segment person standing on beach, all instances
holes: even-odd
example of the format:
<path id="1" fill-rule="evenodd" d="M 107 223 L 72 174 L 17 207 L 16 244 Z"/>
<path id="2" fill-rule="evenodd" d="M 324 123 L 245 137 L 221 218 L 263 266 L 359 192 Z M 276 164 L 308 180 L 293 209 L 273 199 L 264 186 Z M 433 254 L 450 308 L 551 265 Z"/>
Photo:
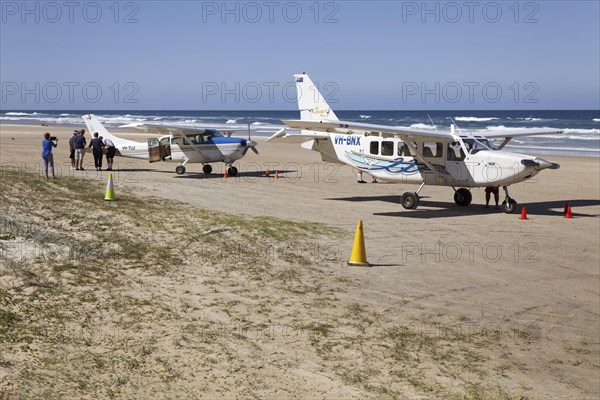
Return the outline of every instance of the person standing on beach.
<path id="1" fill-rule="evenodd" d="M 76 170 L 84 170 L 83 165 L 83 159 L 85 154 L 85 150 L 86 140 L 84 135 L 85 131 L 81 130 L 78 135 L 75 136 L 73 140 L 73 146 L 75 150 L 75 156 Z"/>
<path id="2" fill-rule="evenodd" d="M 92 149 L 94 160 L 95 167 L 97 171 L 101 171 L 102 166 L 103 150 L 105 146 L 101 138 L 98 137 L 98 132 L 94 132 L 94 138 L 90 142 L 89 147 L 93 148 Z"/>
<path id="3" fill-rule="evenodd" d="M 107 138 L 103 140 L 104 144 L 107 149 L 106 157 L 107 161 L 107 171 L 112 171 L 113 160 L 116 152 L 116 148 L 114 144 L 110 139 Z"/>
<path id="4" fill-rule="evenodd" d="M 69 140 L 70 155 L 69 157 L 71 161 L 71 169 L 75 171 L 76 166 L 75 155 L 74 140 L 75 136 L 77 136 L 79 132 L 78 130 L 74 130 L 72 137 Z"/>
<path id="5" fill-rule="evenodd" d="M 57 143 L 58 139 L 50 136 L 50 133 L 46 132 L 44 135 L 44 139 L 42 142 L 42 157 L 44 161 L 44 168 L 45 174 L 47 179 L 49 179 L 48 171 L 49 167 L 51 169 L 53 178 L 56 178 L 54 167 L 54 164 L 52 150 L 53 147 L 57 147 Z"/>
<path id="6" fill-rule="evenodd" d="M 489 208 L 489 204 L 491 195 L 493 192 L 495 201 L 495 206 L 496 210 L 498 208 L 499 200 L 499 187 L 497 186 L 490 186 L 485 188 L 485 193 L 486 203 L 485 208 Z"/>

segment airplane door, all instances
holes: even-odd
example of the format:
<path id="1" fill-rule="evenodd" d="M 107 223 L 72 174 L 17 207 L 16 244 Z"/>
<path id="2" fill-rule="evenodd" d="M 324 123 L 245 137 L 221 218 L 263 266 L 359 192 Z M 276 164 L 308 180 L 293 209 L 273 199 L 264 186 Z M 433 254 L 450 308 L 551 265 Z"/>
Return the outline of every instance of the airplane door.
<path id="1" fill-rule="evenodd" d="M 148 139 L 148 144 L 149 162 L 151 163 L 161 161 L 161 154 L 160 143 L 158 139 L 154 138 L 150 139 Z"/>
<path id="2" fill-rule="evenodd" d="M 449 143 L 447 147 L 446 170 L 450 177 L 449 184 L 467 186 L 473 181 L 466 162 L 466 156 L 462 148 L 458 143 L 454 142 L 455 143 Z"/>
<path id="3" fill-rule="evenodd" d="M 161 160 L 164 160 L 171 157 L 171 150 L 170 137 L 164 137 L 160 139 L 160 156 Z"/>

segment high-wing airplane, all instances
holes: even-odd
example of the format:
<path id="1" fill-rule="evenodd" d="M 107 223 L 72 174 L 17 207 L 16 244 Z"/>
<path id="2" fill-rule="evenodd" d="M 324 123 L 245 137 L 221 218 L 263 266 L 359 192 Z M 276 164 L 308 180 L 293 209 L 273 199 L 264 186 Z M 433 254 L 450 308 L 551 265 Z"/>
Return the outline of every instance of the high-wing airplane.
<path id="1" fill-rule="evenodd" d="M 203 173 L 210 174 L 213 169 L 210 163 L 224 162 L 228 168 L 228 175 L 235 176 L 238 172 L 237 168 L 233 166 L 234 162 L 244 157 L 249 149 L 258 154 L 255 141 L 242 138 L 231 138 L 231 134 L 238 132 L 248 132 L 247 129 L 226 128 L 220 131 L 215 129 L 199 129 L 164 125 L 142 124 L 131 124 L 126 127 L 141 129 L 149 133 L 164 134 L 160 138 L 149 138 L 146 142 L 138 142 L 118 137 L 110 133 L 102 124 L 95 115 L 89 114 L 82 117 L 90 133 L 98 132 L 101 137 L 110 139 L 114 144 L 117 150 L 116 155 L 124 157 L 148 159 L 150 163 L 161 161 L 179 162 L 175 170 L 177 174 L 184 174 L 186 170 L 185 165 L 189 163 L 203 163 Z"/>
<path id="2" fill-rule="evenodd" d="M 550 128 L 509 130 L 500 132 L 488 131 L 472 131 L 456 130 L 452 124 L 449 131 L 442 131 L 340 121 L 319 92 L 307 74 L 296 74 L 295 79 L 301 120 L 283 120 L 284 124 L 291 128 L 300 129 L 300 133 L 288 133 L 284 127 L 268 139 L 291 137 L 302 137 L 308 140 L 301 145 L 306 149 L 315 150 L 321 154 L 323 161 L 345 164 L 367 173 L 383 181 L 414 184 L 420 185 L 417 191 L 403 193 L 401 203 L 405 209 L 415 209 L 419 204 L 419 194 L 426 184 L 452 187 L 454 191 L 454 201 L 459 206 L 468 206 L 472 201 L 471 187 L 502 186 L 506 195 L 501 207 L 505 213 L 512 213 L 516 210 L 517 202 L 509 196 L 508 189 L 509 185 L 530 179 L 544 169 L 558 169 L 559 165 L 537 157 L 502 150 L 514 137 L 544 134 L 559 134 L 563 131 Z M 488 139 L 504 139 L 497 145 Z"/>

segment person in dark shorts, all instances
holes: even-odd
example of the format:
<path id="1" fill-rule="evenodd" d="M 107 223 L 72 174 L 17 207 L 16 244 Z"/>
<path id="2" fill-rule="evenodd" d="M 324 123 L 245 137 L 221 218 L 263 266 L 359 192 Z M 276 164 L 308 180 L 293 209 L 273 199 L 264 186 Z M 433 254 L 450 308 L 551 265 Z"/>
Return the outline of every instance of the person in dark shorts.
<path id="1" fill-rule="evenodd" d="M 73 145 L 75 152 L 76 170 L 85 170 L 83 166 L 83 161 L 85 154 L 85 147 L 87 143 L 84 135 L 85 131 L 84 130 L 80 130 L 78 135 L 75 136 L 73 140 Z"/>
<path id="2" fill-rule="evenodd" d="M 70 155 L 69 157 L 71 161 L 71 169 L 75 171 L 76 166 L 75 157 L 75 151 L 73 143 L 74 141 L 74 137 L 79 134 L 79 130 L 74 130 L 72 137 L 69 140 Z"/>
<path id="3" fill-rule="evenodd" d="M 489 204 L 491 195 L 493 192 L 495 201 L 495 206 L 496 210 L 498 208 L 499 200 L 499 187 L 497 186 L 490 186 L 485 188 L 486 203 L 485 207 L 489 209 Z"/>
<path id="4" fill-rule="evenodd" d="M 106 157 L 108 166 L 106 170 L 108 171 L 112 171 L 113 160 L 116 152 L 116 148 L 114 144 L 110 139 L 106 138 L 103 142 L 107 150 Z"/>
<path id="5" fill-rule="evenodd" d="M 100 171 L 102 167 L 103 150 L 105 146 L 102 140 L 99 136 L 98 132 L 95 132 L 91 141 L 88 147 L 91 147 L 92 149 L 94 160 L 95 167 L 97 171 Z"/>

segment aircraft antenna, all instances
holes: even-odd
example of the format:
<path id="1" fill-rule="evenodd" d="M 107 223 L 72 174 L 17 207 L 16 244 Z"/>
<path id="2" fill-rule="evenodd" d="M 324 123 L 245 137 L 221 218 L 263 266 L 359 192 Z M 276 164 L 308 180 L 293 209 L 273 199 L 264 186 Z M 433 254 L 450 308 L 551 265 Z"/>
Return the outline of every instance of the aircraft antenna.
<path id="1" fill-rule="evenodd" d="M 429 114 L 427 114 L 429 119 L 435 130 L 437 133 L 437 127 L 432 120 Z"/>
<path id="2" fill-rule="evenodd" d="M 452 117 L 449 117 L 454 125 L 455 125 L 458 130 L 461 135 L 462 133 L 461 128 L 458 126 Z"/>

